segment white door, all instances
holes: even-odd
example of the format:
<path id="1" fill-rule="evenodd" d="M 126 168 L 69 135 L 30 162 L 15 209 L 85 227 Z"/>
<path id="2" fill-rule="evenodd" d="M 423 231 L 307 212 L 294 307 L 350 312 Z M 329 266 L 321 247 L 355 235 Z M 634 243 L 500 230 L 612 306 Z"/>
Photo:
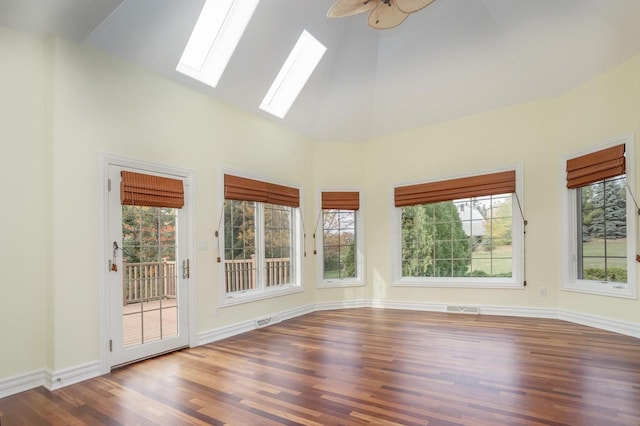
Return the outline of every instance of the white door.
<path id="1" fill-rule="evenodd" d="M 107 248 L 109 269 L 108 275 L 110 367 L 146 358 L 183 347 L 188 346 L 188 293 L 187 289 L 189 270 L 187 233 L 188 203 L 181 209 L 159 207 L 125 206 L 121 204 L 120 189 L 121 171 L 126 170 L 138 173 L 160 174 L 109 165 L 108 228 Z M 175 180 L 177 176 L 166 176 Z"/>

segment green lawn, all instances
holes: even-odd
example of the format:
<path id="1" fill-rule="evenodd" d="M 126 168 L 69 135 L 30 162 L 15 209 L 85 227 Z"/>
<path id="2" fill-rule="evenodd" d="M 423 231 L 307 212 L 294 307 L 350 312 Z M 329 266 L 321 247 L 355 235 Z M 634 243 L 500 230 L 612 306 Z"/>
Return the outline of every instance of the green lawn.
<path id="1" fill-rule="evenodd" d="M 325 268 L 324 273 L 324 279 L 336 279 L 340 278 L 340 270 L 326 270 Z"/>
<path id="2" fill-rule="evenodd" d="M 583 245 L 583 258 L 584 268 L 604 268 L 605 243 L 604 240 L 593 240 Z M 611 267 L 619 267 L 626 268 L 626 257 L 627 253 L 626 246 L 627 242 L 626 239 L 619 239 L 615 240 L 609 240 L 606 246 L 606 252 L 608 259 L 607 264 Z"/>
<path id="3" fill-rule="evenodd" d="M 499 246 L 494 249 L 493 252 L 487 251 L 481 249 L 477 250 L 472 253 L 472 258 L 471 271 L 484 271 L 488 276 L 493 276 L 512 272 L 512 246 Z"/>

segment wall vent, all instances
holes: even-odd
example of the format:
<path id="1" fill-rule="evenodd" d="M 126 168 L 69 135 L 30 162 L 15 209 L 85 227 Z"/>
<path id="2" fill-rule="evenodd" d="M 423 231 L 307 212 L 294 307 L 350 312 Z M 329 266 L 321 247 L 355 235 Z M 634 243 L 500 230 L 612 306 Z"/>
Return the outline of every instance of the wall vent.
<path id="1" fill-rule="evenodd" d="M 454 313 L 475 314 L 479 314 L 479 308 L 476 306 L 454 305 L 447 305 L 446 310 L 447 313 Z"/>
<path id="2" fill-rule="evenodd" d="M 269 317 L 256 320 L 256 328 L 260 329 L 268 326 L 273 324 L 280 323 L 281 319 L 277 316 L 272 316 L 274 317 Z"/>

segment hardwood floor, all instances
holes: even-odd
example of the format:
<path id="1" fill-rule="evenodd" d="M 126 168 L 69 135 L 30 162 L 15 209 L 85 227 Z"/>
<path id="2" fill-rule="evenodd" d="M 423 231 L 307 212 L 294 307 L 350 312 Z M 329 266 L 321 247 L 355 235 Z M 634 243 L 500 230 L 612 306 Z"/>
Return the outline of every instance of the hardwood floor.
<path id="1" fill-rule="evenodd" d="M 640 425 L 640 339 L 555 320 L 463 315 L 365 308 L 317 312 L 211 344 L 170 354 L 116 370 L 110 374 L 53 392 L 40 388 L 0 400 L 1 426 L 58 424 L 67 425 L 207 424 L 218 425 L 360 425 Z"/>

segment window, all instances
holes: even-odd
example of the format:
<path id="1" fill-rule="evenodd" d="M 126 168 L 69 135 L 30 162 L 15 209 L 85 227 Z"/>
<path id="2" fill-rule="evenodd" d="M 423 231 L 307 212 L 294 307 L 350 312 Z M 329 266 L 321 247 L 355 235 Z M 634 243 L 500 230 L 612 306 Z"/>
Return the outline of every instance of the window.
<path id="1" fill-rule="evenodd" d="M 635 210 L 632 198 L 628 197 L 627 184 L 633 182 L 625 160 L 632 148 L 629 137 L 612 146 L 568 159 L 567 164 L 568 227 L 570 231 L 566 251 L 570 253 L 564 289 L 624 297 L 636 297 L 635 276 Z"/>
<path id="2" fill-rule="evenodd" d="M 360 195 L 358 191 L 343 192 L 322 192 L 322 209 L 321 213 L 322 225 L 322 235 L 321 250 L 322 268 L 321 286 L 333 286 L 356 285 L 364 284 L 364 265 L 362 249 L 363 245 L 362 229 L 361 222 Z"/>
<path id="3" fill-rule="evenodd" d="M 223 264 L 225 302 L 227 304 L 262 298 L 298 290 L 300 286 L 299 261 L 300 245 L 298 240 L 299 202 L 299 193 L 297 189 L 256 180 L 224 174 L 224 218 L 223 237 L 224 244 L 222 260 Z"/>
<path id="4" fill-rule="evenodd" d="M 522 277 L 523 221 L 516 192 L 517 183 L 515 170 L 489 174 L 397 187 L 395 193 L 397 237 L 394 259 L 394 284 L 399 285 L 502 287 L 522 287 Z"/>

